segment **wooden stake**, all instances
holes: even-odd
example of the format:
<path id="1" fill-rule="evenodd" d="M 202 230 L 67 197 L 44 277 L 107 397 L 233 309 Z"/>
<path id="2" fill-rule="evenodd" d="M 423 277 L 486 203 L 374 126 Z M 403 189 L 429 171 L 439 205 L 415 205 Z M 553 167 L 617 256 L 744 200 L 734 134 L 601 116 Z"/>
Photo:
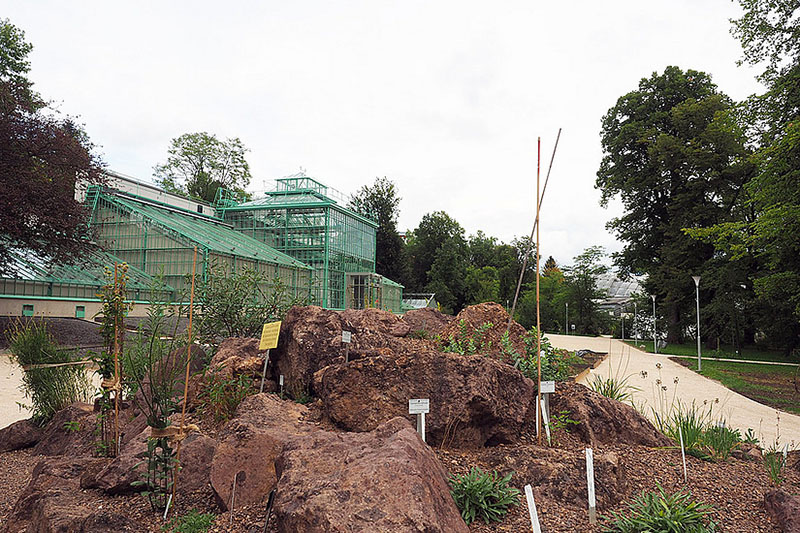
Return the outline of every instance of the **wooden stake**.
<path id="1" fill-rule="evenodd" d="M 193 340 L 192 332 L 193 318 L 193 303 L 194 299 L 197 255 L 197 245 L 194 249 L 191 288 L 190 293 L 190 306 L 188 312 L 189 323 L 187 332 L 188 336 L 187 351 L 187 358 L 185 372 L 185 381 L 180 430 L 182 434 L 185 426 L 186 411 L 188 391 L 188 383 L 190 375 L 191 353 L 191 348 Z M 172 493 L 171 498 L 174 499 L 177 485 L 180 468 L 180 461 L 182 438 L 178 442 L 177 447 L 175 469 L 174 468 Z"/>
<path id="2" fill-rule="evenodd" d="M 540 311 L 540 278 L 539 274 L 540 264 L 540 250 L 539 227 L 540 208 L 541 202 L 539 201 L 540 195 L 540 170 L 541 148 L 541 138 L 538 138 L 537 145 L 537 200 L 535 226 L 536 226 L 536 269 L 535 273 L 536 279 L 536 316 L 537 338 L 537 397 L 540 402 L 542 397 L 541 390 L 541 334 Z M 542 445 L 541 424 L 541 416 L 537 416 L 537 424 L 538 444 Z"/>
<path id="3" fill-rule="evenodd" d="M 120 375 L 119 356 L 120 344 L 119 321 L 119 310 L 116 304 L 119 296 L 118 277 L 118 263 L 115 262 L 114 275 L 114 289 L 113 291 L 115 303 L 114 342 L 114 375 L 117 386 L 114 392 L 115 400 L 114 429 L 114 456 L 119 455 L 119 444 L 120 440 L 119 427 L 119 393 Z"/>

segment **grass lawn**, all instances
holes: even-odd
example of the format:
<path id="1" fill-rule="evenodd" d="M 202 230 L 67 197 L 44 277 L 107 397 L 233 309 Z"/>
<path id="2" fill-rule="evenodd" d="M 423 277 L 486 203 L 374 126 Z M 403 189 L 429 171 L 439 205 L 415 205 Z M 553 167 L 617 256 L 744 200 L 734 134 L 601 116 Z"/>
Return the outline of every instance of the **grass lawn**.
<path id="1" fill-rule="evenodd" d="M 701 354 L 704 360 L 707 358 L 737 359 L 797 363 L 800 362 L 795 358 L 786 355 L 781 351 L 768 350 L 760 347 L 748 346 L 742 349 L 741 353 L 738 354 L 729 346 L 722 345 L 719 351 L 703 349 Z M 697 347 L 696 343 L 686 343 L 684 344 L 668 344 L 665 349 L 660 349 L 659 353 L 684 356 L 697 356 Z M 640 340 L 637 344 L 635 341 L 629 340 L 624 341 L 629 345 L 639 347 L 644 344 L 646 352 L 653 352 L 653 341 Z"/>
<path id="2" fill-rule="evenodd" d="M 800 395 L 795 388 L 796 367 L 714 361 L 703 359 L 702 375 L 720 382 L 728 388 L 760 403 L 789 412 L 800 414 Z M 673 360 L 684 366 L 696 371 L 698 363 L 694 360 L 674 358 Z"/>

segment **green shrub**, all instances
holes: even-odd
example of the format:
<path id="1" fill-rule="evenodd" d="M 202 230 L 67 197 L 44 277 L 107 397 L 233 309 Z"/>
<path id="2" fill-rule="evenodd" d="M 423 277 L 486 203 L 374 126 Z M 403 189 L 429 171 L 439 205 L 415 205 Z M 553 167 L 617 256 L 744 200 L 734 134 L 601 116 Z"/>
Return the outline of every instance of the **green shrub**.
<path id="1" fill-rule="evenodd" d="M 168 533 L 205 533 L 213 524 L 215 517 L 213 514 L 201 513 L 195 509 L 191 509 L 187 514 L 180 516 L 174 516 L 168 523 L 163 525 L 161 531 Z"/>
<path id="2" fill-rule="evenodd" d="M 514 347 L 509 338 L 509 334 L 506 331 L 501 339 L 503 353 L 509 357 L 514 363 L 515 368 L 521 371 L 523 375 L 534 381 L 538 381 L 538 370 L 536 354 L 537 347 L 535 326 L 523 339 L 526 347 L 525 354 L 520 354 Z M 569 377 L 569 352 L 553 348 L 546 337 L 542 336 L 541 343 L 542 354 L 541 361 L 541 380 L 564 381 Z"/>
<path id="3" fill-rule="evenodd" d="M 703 434 L 702 440 L 706 450 L 710 455 L 713 460 L 724 460 L 728 458 L 733 450 L 737 447 L 742 440 L 741 436 L 738 430 L 734 430 L 723 425 L 708 426 Z"/>
<path id="4" fill-rule="evenodd" d="M 476 518 L 480 518 L 486 523 L 502 520 L 509 507 L 513 505 L 518 505 L 520 490 L 507 486 L 512 476 L 511 472 L 502 478 L 496 471 L 484 472 L 479 467 L 473 467 L 469 473 L 460 476 L 456 475 L 451 476 L 449 482 L 452 496 L 466 523 L 471 524 Z"/>
<path id="5" fill-rule="evenodd" d="M 218 422 L 227 421 L 233 416 L 240 403 L 252 392 L 252 380 L 247 376 L 242 374 L 237 377 L 224 377 L 216 372 L 206 373 L 205 380 L 205 385 L 198 395 L 199 408 L 203 414 L 210 414 Z"/>
<path id="6" fill-rule="evenodd" d="M 710 516 L 713 511 L 712 507 L 692 500 L 690 492 L 677 492 L 673 494 L 666 494 L 662 487 L 658 486 L 656 491 L 647 493 L 643 491 L 634 501 L 628 504 L 627 513 L 614 513 L 609 517 L 610 523 L 603 528 L 604 533 L 638 533 L 643 532 L 662 533 L 709 533 L 717 531 L 716 524 L 711 520 Z"/>
<path id="7" fill-rule="evenodd" d="M 470 333 L 468 324 L 462 319 L 459 323 L 459 331 L 457 335 L 452 335 L 446 340 L 440 340 L 441 351 L 445 352 L 456 353 L 462 355 L 472 355 L 484 352 L 491 348 L 491 341 L 486 341 L 485 337 L 488 330 L 494 326 L 491 322 L 487 322 L 477 327 Z"/>
<path id="8" fill-rule="evenodd" d="M 684 447 L 687 454 L 705 460 L 724 460 L 728 458 L 733 450 L 743 441 L 739 431 L 725 426 L 724 421 L 717 424 L 711 422 L 711 410 L 704 412 L 694 404 L 689 407 L 685 407 L 678 402 L 669 416 L 664 418 L 656 416 L 657 426 L 664 434 L 679 443 L 682 434 Z"/>
<path id="9" fill-rule="evenodd" d="M 593 380 L 589 384 L 592 390 L 608 398 L 623 402 L 627 402 L 632 400 L 632 393 L 639 389 L 628 384 L 629 375 L 623 378 L 611 377 L 603 377 L 599 375 L 595 375 Z"/>
<path id="10" fill-rule="evenodd" d="M 22 389 L 26 399 L 30 399 L 31 405 L 22 405 L 31 410 L 33 422 L 41 427 L 47 424 L 56 412 L 77 401 L 88 401 L 91 391 L 91 383 L 83 364 L 57 367 L 35 367 L 26 369 L 22 378 Z M 47 330 L 46 323 L 34 320 L 19 321 L 13 326 L 9 338 L 11 351 L 20 365 L 24 367 L 36 365 L 67 363 L 73 360 L 71 352 L 59 346 Z"/>

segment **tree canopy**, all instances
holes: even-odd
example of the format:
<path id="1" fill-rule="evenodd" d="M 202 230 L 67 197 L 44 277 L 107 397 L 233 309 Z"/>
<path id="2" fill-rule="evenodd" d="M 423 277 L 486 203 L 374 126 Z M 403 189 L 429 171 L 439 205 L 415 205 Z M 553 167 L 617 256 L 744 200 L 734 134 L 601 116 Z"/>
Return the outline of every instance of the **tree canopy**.
<path id="1" fill-rule="evenodd" d="M 9 267 L 10 249 L 22 249 L 55 262 L 73 262 L 95 246 L 91 242 L 87 224 L 88 210 L 75 199 L 76 185 L 80 179 L 84 184 L 103 184 L 102 164 L 87 136 L 73 118 L 63 118 L 48 110 L 45 104 L 32 88 L 33 84 L 27 77 L 30 66 L 27 57 L 33 47 L 24 40 L 24 32 L 5 20 L 0 20 L 0 186 L 3 190 L 0 200 L 0 273 Z"/>
<path id="2" fill-rule="evenodd" d="M 247 150 L 239 138 L 220 140 L 213 134 L 200 132 L 184 134 L 171 140 L 166 162 L 154 166 L 154 174 L 158 184 L 170 192 L 182 194 L 211 203 L 215 201 L 217 190 L 223 188 L 233 193 L 236 198 L 240 200 L 250 198 L 245 189 L 250 183 L 251 175 L 249 165 L 245 158 Z"/>

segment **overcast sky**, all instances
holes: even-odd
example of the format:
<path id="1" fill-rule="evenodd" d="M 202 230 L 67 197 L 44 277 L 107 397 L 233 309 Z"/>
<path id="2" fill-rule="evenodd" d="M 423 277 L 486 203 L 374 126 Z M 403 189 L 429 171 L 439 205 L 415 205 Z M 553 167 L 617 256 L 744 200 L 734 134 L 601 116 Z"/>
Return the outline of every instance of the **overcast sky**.
<path id="1" fill-rule="evenodd" d="M 599 134 L 601 118 L 620 96 L 636 88 L 639 80 L 670 65 L 707 71 L 722 90 L 737 100 L 759 91 L 754 68 L 736 67 L 741 45 L 729 34 L 729 18 L 739 16 L 738 5 L 728 0 L 617 1 L 396 1 L 212 2 L 198 1 L 120 2 L 1 1 L 0 14 L 22 29 L 33 46 L 31 77 L 40 93 L 68 114 L 79 116 L 110 169 L 150 181 L 154 164 L 164 161 L 170 139 L 186 132 L 207 131 L 222 137 L 239 137 L 248 148 L 254 189 L 263 189 L 268 181 L 305 169 L 309 175 L 347 194 L 383 175 L 396 182 L 401 198 L 399 229 L 414 229 L 424 214 L 443 209 L 471 234 L 480 229 L 506 242 L 530 232 L 534 214 L 537 136 L 542 138 L 542 181 L 559 126 L 563 130 L 541 216 L 542 253 L 566 264 L 585 247 L 599 244 L 614 252 L 622 246 L 604 229 L 607 221 L 621 212 L 617 204 L 603 210 L 594 183 L 601 156 Z"/>

